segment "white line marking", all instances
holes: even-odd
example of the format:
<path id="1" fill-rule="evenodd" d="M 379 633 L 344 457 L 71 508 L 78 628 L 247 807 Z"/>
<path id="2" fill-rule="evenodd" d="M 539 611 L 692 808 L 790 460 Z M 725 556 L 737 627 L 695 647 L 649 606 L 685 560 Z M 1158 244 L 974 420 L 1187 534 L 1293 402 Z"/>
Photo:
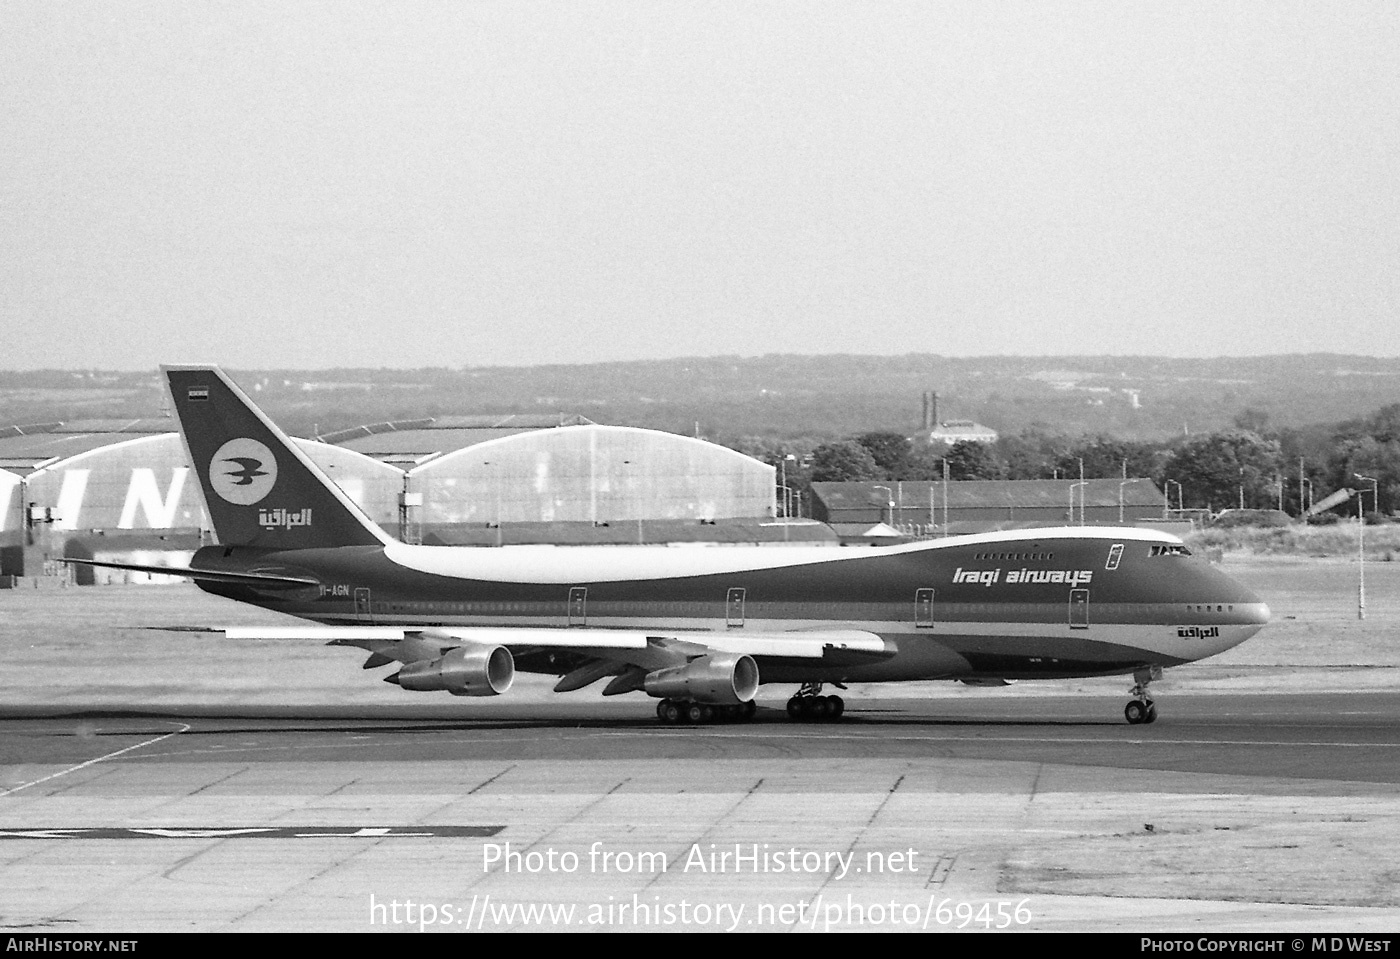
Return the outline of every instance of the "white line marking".
<path id="1" fill-rule="evenodd" d="M 38 784 L 48 781 L 140 748 L 177 735 L 190 729 L 191 725 L 180 723 L 181 728 L 173 732 L 156 737 L 90 760 L 30 782 L 25 783 L 0 792 L 0 798 L 4 797 Z"/>
<path id="2" fill-rule="evenodd" d="M 799 730 L 781 726 L 791 739 L 833 741 L 866 741 L 877 739 L 883 742 L 971 744 L 1014 743 L 1121 746 L 1230 746 L 1285 747 L 1398 748 L 1399 742 L 1357 742 L 1172 739 L 1066 737 L 946 736 L 889 735 L 886 729 L 872 729 L 865 733 L 838 733 L 829 728 L 822 730 Z M 614 731 L 601 729 L 577 730 L 579 739 L 602 739 L 631 737 L 701 739 L 753 739 L 742 731 L 724 732 L 695 727 L 689 729 L 653 727 Z M 359 741 L 352 743 L 324 743 L 312 745 L 255 745 L 214 749 L 206 747 L 160 754 L 166 758 L 217 754 L 226 755 L 241 752 L 279 752 L 290 753 L 313 750 L 364 749 L 364 743 Z M 541 736 L 522 735 L 490 739 L 451 739 L 438 741 L 437 745 L 471 745 L 517 743 L 539 743 Z"/>

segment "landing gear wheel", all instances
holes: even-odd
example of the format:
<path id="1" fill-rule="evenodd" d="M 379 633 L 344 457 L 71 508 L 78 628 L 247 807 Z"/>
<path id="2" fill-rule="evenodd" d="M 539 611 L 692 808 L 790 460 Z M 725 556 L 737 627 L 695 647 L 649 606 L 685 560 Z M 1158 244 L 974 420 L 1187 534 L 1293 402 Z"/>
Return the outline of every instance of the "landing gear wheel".
<path id="1" fill-rule="evenodd" d="M 669 724 L 676 724 L 682 721 L 683 715 L 682 711 L 679 705 L 673 700 L 665 699 L 657 706 L 658 718 L 663 722 Z"/>
<path id="2" fill-rule="evenodd" d="M 805 683 L 787 703 L 787 712 L 792 719 L 800 721 L 833 721 L 840 718 L 844 714 L 845 704 L 841 697 L 836 695 L 820 695 L 821 683 Z"/>
<path id="3" fill-rule="evenodd" d="M 1135 698 L 1125 706 L 1124 714 L 1129 724 L 1149 724 L 1156 721 L 1157 713 L 1155 704 L 1149 696 L 1148 687 L 1151 682 L 1162 678 L 1162 667 L 1154 665 L 1136 670 L 1133 675 L 1135 684 L 1130 693 Z"/>
<path id="4" fill-rule="evenodd" d="M 693 724 L 703 724 L 711 722 L 713 718 L 713 710 L 706 704 L 691 702 L 686 707 L 686 719 Z"/>

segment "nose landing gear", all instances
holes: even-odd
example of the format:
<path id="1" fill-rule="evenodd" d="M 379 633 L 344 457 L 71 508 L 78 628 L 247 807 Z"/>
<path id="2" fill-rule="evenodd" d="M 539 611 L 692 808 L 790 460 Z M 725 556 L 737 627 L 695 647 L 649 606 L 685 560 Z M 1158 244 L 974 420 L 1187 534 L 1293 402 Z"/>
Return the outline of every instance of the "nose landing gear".
<path id="1" fill-rule="evenodd" d="M 1134 673 L 1135 685 L 1130 693 L 1135 697 L 1124 707 L 1124 714 L 1128 724 L 1150 724 L 1157 720 L 1157 711 L 1155 703 L 1149 696 L 1148 690 L 1149 682 L 1162 679 L 1162 668 L 1154 665 L 1148 668 L 1139 670 Z"/>

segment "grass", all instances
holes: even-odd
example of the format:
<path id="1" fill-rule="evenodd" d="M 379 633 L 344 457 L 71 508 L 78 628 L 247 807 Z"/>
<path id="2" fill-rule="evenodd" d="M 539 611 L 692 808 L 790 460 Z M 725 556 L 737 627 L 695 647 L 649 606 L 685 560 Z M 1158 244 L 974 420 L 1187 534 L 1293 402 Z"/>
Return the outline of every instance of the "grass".
<path id="1" fill-rule="evenodd" d="M 1186 540 L 1191 547 L 1200 551 L 1214 548 L 1230 552 L 1242 552 L 1260 555 L 1289 555 L 1313 557 L 1354 558 L 1358 552 L 1358 528 L 1355 523 L 1324 526 L 1291 525 L 1284 527 L 1243 527 L 1207 529 L 1190 534 Z M 1400 552 L 1400 525 L 1387 524 L 1365 527 L 1365 555 L 1368 560 L 1387 562 L 1393 561 Z"/>

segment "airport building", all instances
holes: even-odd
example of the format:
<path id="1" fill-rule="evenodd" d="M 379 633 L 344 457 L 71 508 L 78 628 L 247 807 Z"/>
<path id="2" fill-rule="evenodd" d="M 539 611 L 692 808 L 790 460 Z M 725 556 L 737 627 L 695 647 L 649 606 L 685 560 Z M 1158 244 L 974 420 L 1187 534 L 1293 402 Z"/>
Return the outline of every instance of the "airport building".
<path id="1" fill-rule="evenodd" d="M 580 417 L 445 417 L 368 426 L 295 442 L 389 534 L 415 543 L 489 545 L 525 542 L 583 543 L 823 541 L 831 534 L 818 524 L 786 524 L 775 521 L 775 468 L 734 451 L 693 438 L 651 430 L 598 425 Z M 201 544 L 212 542 L 198 489 L 169 418 L 128 421 L 92 420 L 0 429 L 0 577 L 58 575 L 64 571 L 54 560 L 62 556 L 182 565 Z M 77 581 L 137 580 L 141 575 L 83 568 Z"/>

